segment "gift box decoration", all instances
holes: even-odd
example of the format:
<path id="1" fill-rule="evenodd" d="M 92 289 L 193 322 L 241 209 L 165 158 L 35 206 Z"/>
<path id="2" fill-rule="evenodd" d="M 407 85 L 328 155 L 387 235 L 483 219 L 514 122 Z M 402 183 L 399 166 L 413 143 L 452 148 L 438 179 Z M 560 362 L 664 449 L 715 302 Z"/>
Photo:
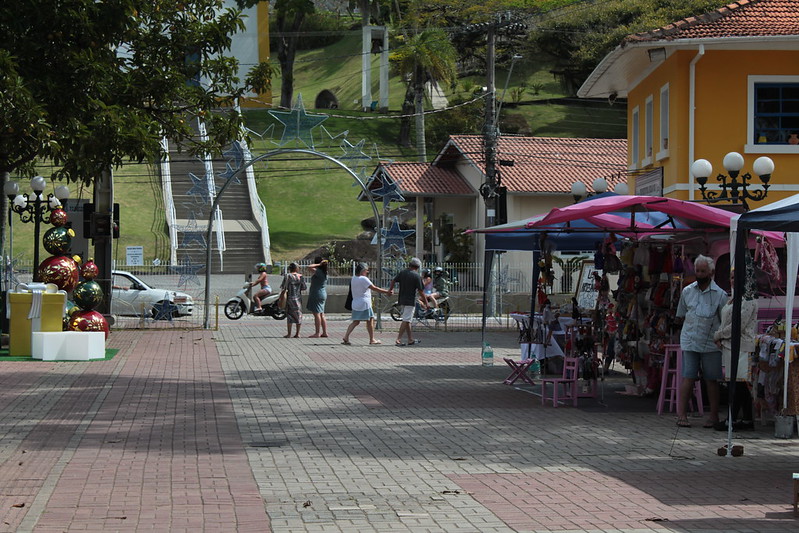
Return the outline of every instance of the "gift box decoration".
<path id="1" fill-rule="evenodd" d="M 10 334 L 9 345 L 9 356 L 32 356 L 32 332 L 57 332 L 63 329 L 63 316 L 66 300 L 66 292 L 58 290 L 55 284 L 20 284 L 17 291 L 9 293 Z"/>

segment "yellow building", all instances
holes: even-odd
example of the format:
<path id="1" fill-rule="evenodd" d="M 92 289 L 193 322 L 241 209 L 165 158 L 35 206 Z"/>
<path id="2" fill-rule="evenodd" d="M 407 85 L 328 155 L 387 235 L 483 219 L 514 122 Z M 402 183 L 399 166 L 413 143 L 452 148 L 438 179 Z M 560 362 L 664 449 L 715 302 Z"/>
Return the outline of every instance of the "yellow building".
<path id="1" fill-rule="evenodd" d="M 233 35 L 232 39 L 230 55 L 237 58 L 239 62 L 239 79 L 244 80 L 252 66 L 262 62 L 268 62 L 270 58 L 269 33 L 269 3 L 263 1 L 252 7 L 242 10 L 244 18 L 245 29 Z M 250 93 L 239 102 L 242 107 L 262 108 L 271 107 L 271 90 L 261 94 Z M 226 7 L 237 8 L 235 0 L 225 0 Z"/>
<path id="2" fill-rule="evenodd" d="M 628 167 L 635 176 L 629 180 L 631 193 L 666 196 L 686 200 L 704 200 L 700 185 L 690 170 L 696 159 L 706 159 L 713 167 L 707 182 L 707 193 L 722 193 L 717 176 L 723 174 L 729 185 L 730 177 L 723 164 L 726 153 L 737 152 L 743 156 L 744 164 L 737 181 L 751 174 L 749 193 L 755 194 L 764 187 L 755 170 L 764 171 L 754 162 L 763 155 L 772 158 L 775 167 L 765 200 L 748 199 L 749 208 L 754 208 L 799 193 L 799 33 L 799 0 L 742 0 L 713 12 L 682 20 L 655 30 L 629 36 L 597 66 L 578 92 L 579 97 L 628 98 Z"/>

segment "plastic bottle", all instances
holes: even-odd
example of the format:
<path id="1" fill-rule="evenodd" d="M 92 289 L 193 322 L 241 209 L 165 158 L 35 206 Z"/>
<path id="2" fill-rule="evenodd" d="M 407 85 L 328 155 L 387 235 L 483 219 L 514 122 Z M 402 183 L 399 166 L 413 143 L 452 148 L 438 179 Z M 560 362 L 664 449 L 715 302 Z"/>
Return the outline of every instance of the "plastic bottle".
<path id="1" fill-rule="evenodd" d="M 529 367 L 529 371 L 533 379 L 540 379 L 541 375 L 541 371 L 540 362 L 536 359 Z"/>
<path id="2" fill-rule="evenodd" d="M 482 355 L 482 366 L 493 366 L 493 358 L 494 354 L 493 350 L 489 344 L 485 343 L 483 348 Z"/>

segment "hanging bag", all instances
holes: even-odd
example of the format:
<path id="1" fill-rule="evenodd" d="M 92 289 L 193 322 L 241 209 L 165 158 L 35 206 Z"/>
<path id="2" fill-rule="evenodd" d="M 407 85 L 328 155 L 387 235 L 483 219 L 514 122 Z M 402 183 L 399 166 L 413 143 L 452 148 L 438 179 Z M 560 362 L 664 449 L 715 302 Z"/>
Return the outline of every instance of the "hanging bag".
<path id="1" fill-rule="evenodd" d="M 278 308 L 282 309 L 286 309 L 287 302 L 287 298 L 288 276 L 290 275 L 287 275 L 281 284 L 282 289 L 279 296 L 277 303 Z"/>
<path id="2" fill-rule="evenodd" d="M 281 309 L 285 309 L 286 308 L 287 300 L 287 289 L 282 289 L 277 302 L 277 306 Z"/>
<path id="3" fill-rule="evenodd" d="M 352 311 L 352 300 L 353 298 L 351 286 L 350 284 L 344 306 L 346 310 L 351 311 Z"/>

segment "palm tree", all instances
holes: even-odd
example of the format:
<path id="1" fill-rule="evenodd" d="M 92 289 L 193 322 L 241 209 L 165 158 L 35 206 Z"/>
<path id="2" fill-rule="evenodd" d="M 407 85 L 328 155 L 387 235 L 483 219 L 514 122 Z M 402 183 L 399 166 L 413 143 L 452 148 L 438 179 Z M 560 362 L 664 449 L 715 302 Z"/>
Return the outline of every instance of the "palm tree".
<path id="1" fill-rule="evenodd" d="M 444 30 L 430 28 L 408 37 L 390 57 L 397 71 L 408 83 L 403 111 L 406 115 L 411 108 L 416 117 L 417 149 L 419 161 L 425 162 L 426 158 L 423 105 L 425 83 L 435 84 L 441 81 L 451 82 L 455 79 L 457 53 Z M 400 144 L 408 145 L 409 123 L 407 118 L 403 118 Z"/>

